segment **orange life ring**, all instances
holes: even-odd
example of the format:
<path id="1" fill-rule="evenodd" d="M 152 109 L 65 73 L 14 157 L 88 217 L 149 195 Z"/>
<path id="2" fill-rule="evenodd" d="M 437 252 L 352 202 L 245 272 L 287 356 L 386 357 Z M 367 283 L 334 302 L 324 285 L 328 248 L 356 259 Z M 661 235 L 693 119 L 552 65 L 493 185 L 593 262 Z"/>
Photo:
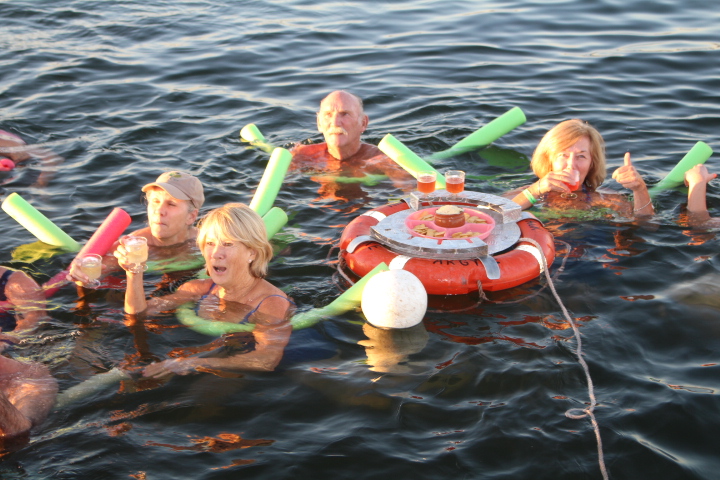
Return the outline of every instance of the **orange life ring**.
<path id="1" fill-rule="evenodd" d="M 416 275 L 421 281 L 430 295 L 462 295 L 477 291 L 479 283 L 484 291 L 497 291 L 514 287 L 538 277 L 541 273 L 539 254 L 536 247 L 529 242 L 519 241 L 512 248 L 492 256 L 500 269 L 499 278 L 494 279 L 488 278 L 484 265 L 479 259 L 460 260 L 452 259 L 435 259 L 412 257 L 405 261 L 402 268 Z M 356 246 L 351 253 L 346 250 L 348 246 L 356 237 L 369 235 L 371 227 L 378 224 L 383 218 L 409 208 L 408 203 L 400 202 L 374 209 L 359 216 L 349 223 L 343 232 L 339 245 L 341 251 L 340 256 L 349 269 L 360 277 L 364 276 L 380 263 L 384 262 L 389 265 L 399 255 L 377 241 L 367 241 Z M 520 229 L 520 238 L 534 239 L 541 247 L 548 266 L 551 265 L 555 257 L 554 237 L 536 218 L 526 218 L 517 222 Z"/>

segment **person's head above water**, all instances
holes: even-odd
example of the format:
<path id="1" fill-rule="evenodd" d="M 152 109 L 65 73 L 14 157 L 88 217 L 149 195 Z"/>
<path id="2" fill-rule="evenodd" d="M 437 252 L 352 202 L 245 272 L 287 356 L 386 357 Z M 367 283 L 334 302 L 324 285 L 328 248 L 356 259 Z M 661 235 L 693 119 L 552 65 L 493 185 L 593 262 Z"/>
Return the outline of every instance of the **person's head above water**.
<path id="1" fill-rule="evenodd" d="M 213 259 L 222 255 L 223 267 L 233 267 L 227 263 L 238 261 L 245 264 L 238 269 L 234 269 L 230 273 L 237 273 L 241 275 L 248 267 L 250 275 L 256 278 L 263 278 L 267 275 L 268 265 L 273 255 L 272 247 L 268 241 L 265 225 L 261 217 L 246 205 L 241 203 L 229 203 L 211 211 L 201 220 L 197 238 L 198 246 L 205 257 L 209 269 L 213 263 Z"/>
<path id="2" fill-rule="evenodd" d="M 203 186 L 197 178 L 187 173 L 178 171 L 169 171 L 159 176 L 155 182 L 146 185 L 141 189 L 147 195 L 147 211 L 149 224 L 152 235 L 163 244 L 169 245 L 183 242 L 189 238 L 188 230 L 192 229 L 200 209 L 204 202 Z"/>
<path id="3" fill-rule="evenodd" d="M 359 151 L 361 146 L 361 135 L 366 130 L 369 120 L 368 116 L 364 113 L 362 100 L 357 96 L 348 92 L 340 90 L 331 93 L 322 100 L 317 115 L 317 122 L 318 130 L 323 134 L 329 152 L 332 156 L 341 160 L 351 157 Z"/>
<path id="4" fill-rule="evenodd" d="M 545 134 L 534 151 L 531 162 L 531 167 L 538 178 L 542 178 L 552 171 L 558 172 L 571 167 L 579 171 L 581 181 L 591 189 L 594 190 L 603 183 L 606 177 L 605 143 L 601 135 L 592 125 L 579 119 L 571 119 L 557 124 Z"/>

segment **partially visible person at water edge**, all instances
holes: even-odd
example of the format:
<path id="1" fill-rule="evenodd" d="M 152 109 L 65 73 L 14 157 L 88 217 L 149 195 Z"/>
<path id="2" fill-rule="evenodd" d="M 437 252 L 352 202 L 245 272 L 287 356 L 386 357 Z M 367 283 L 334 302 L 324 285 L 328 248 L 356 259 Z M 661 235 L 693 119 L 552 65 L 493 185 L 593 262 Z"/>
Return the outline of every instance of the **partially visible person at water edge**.
<path id="1" fill-rule="evenodd" d="M 688 188 L 687 216 L 689 225 L 693 227 L 712 228 L 720 227 L 720 218 L 715 218 L 711 217 L 708 211 L 706 202 L 707 186 L 709 182 L 717 177 L 717 174 L 710 173 L 705 165 L 699 164 L 688 170 L 685 174 L 685 183 Z"/>
<path id="2" fill-rule="evenodd" d="M 46 300 L 41 289 L 35 281 L 24 272 L 0 267 L 0 352 L 9 344 L 13 342 L 12 337 L 7 334 L 13 331 L 27 330 L 36 326 L 40 319 L 46 315 Z"/>
<path id="3" fill-rule="evenodd" d="M 412 187 L 413 178 L 398 165 L 381 152 L 377 146 L 362 142 L 361 137 L 368 125 L 369 118 L 364 111 L 362 99 L 351 93 L 340 90 L 331 93 L 322 100 L 317 115 L 317 128 L 324 135 L 325 143 L 307 145 L 299 144 L 292 149 L 293 159 L 292 168 L 335 175 L 347 175 L 351 177 L 361 177 L 369 175 L 387 175 L 399 187 Z M 377 181 L 372 177 L 368 177 L 367 182 Z"/>
<path id="4" fill-rule="evenodd" d="M 292 329 L 289 320 L 294 304 L 281 290 L 264 279 L 272 256 L 272 248 L 266 237 L 266 231 L 262 219 L 245 204 L 231 203 L 211 211 L 201 222 L 197 243 L 204 257 L 209 278 L 188 281 L 172 294 L 147 300 L 143 290 L 143 273 L 128 268 L 127 253 L 121 244 L 114 254 L 127 273 L 127 289 L 125 297 L 125 312 L 133 316 L 147 316 L 174 309 L 186 303 L 197 304 L 195 312 L 198 316 L 220 322 L 243 323 L 255 323 L 253 332 L 255 347 L 253 351 L 223 358 L 191 357 L 161 361 L 145 367 L 144 376 L 160 378 L 173 374 L 184 375 L 198 371 L 229 371 L 244 370 L 273 371 L 281 360 Z"/>
<path id="5" fill-rule="evenodd" d="M 46 366 L 33 362 L 22 362 L 0 355 L 0 449 L 4 449 L 8 440 L 16 439 L 27 435 L 32 428 L 38 425 L 45 419 L 53 405 L 58 391 L 57 381 L 53 378 Z"/>
<path id="6" fill-rule="evenodd" d="M 22 362 L 0 355 L 0 449 L 6 448 L 5 441 L 26 436 L 30 429 L 44 420 L 53 404 L 58 390 L 57 382 L 44 365 L 34 362 Z M 0 296 L 4 309 L 0 311 L 0 352 L 5 351 L 18 341 L 14 334 L 33 329 L 40 319 L 46 315 L 46 303 L 41 289 L 34 280 L 22 272 L 0 267 Z"/>
<path id="7" fill-rule="evenodd" d="M 43 147 L 27 145 L 25 141 L 17 135 L 0 129 L 0 171 L 7 171 L 11 170 L 21 163 L 27 162 L 33 158 L 38 158 L 42 164 L 42 170 L 37 180 L 37 186 L 46 186 L 55 173 L 56 167 L 62 163 L 64 159 L 48 149 Z"/>
<path id="8" fill-rule="evenodd" d="M 155 182 L 145 185 L 141 190 L 146 193 L 148 226 L 133 232 L 129 235 L 143 237 L 147 239 L 151 260 L 181 260 L 189 256 L 197 256 L 195 249 L 195 242 L 197 235 L 197 229 L 194 225 L 204 201 L 204 192 L 202 184 L 199 179 L 187 173 L 178 171 L 170 171 L 160 175 Z M 73 264 L 67 279 L 80 283 L 87 283 L 88 277 L 82 273 L 77 265 Z M 103 274 L 119 270 L 115 257 L 109 254 L 103 260 Z"/>
<path id="9" fill-rule="evenodd" d="M 506 195 L 525 209 L 532 207 L 538 201 L 549 207 L 567 210 L 588 210 L 594 207 L 608 208 L 627 218 L 635 216 L 653 216 L 654 210 L 646 184 L 633 165 L 629 153 L 625 154 L 624 165 L 615 170 L 612 176 L 619 184 L 633 192 L 633 201 L 629 202 L 625 196 L 613 191 L 599 189 L 606 178 L 606 161 L 604 140 L 598 131 L 588 123 L 578 119 L 573 119 L 559 123 L 545 134 L 532 155 L 531 167 L 539 179 L 533 184 L 510 192 Z"/>

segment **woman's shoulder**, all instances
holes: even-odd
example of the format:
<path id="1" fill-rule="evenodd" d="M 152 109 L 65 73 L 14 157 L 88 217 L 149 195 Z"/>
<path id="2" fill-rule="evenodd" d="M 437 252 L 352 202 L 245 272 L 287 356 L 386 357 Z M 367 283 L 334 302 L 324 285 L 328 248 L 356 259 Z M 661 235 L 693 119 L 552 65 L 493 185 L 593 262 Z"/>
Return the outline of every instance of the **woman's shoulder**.
<path id="1" fill-rule="evenodd" d="M 196 279 L 183 283 L 177 290 L 186 293 L 198 295 L 202 295 L 207 294 L 211 290 L 214 285 L 211 279 Z"/>
<path id="2" fill-rule="evenodd" d="M 280 289 L 263 279 L 262 289 L 259 293 L 257 307 L 258 311 L 271 315 L 277 318 L 285 318 L 290 307 L 294 306 L 294 302 Z"/>

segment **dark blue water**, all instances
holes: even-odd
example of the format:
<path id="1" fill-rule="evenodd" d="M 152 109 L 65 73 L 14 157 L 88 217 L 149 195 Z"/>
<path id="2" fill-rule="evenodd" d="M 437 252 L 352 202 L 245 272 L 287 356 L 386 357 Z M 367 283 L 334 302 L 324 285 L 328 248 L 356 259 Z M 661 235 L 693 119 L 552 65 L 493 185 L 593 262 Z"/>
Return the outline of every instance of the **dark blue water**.
<path id="1" fill-rule="evenodd" d="M 531 177 L 526 160 L 544 132 L 560 120 L 578 116 L 596 125 L 607 141 L 610 170 L 618 167 L 628 149 L 648 184 L 656 182 L 700 139 L 720 149 L 718 26 L 720 15 L 711 1 L 454 1 L 414 0 L 383 2 L 242 1 L 108 2 L 104 1 L 0 1 L 0 126 L 66 158 L 46 187 L 36 185 L 40 164 L 33 163 L 2 179 L 2 195 L 17 191 L 78 241 L 86 240 L 114 206 L 126 209 L 140 228 L 145 218 L 138 188 L 166 170 L 182 168 L 198 175 L 206 186 L 207 210 L 228 201 L 249 201 L 268 158 L 240 141 L 237 132 L 247 123 L 256 123 L 270 141 L 280 145 L 319 140 L 314 117 L 320 98 L 336 88 L 348 89 L 363 97 L 371 120 L 365 139 L 375 144 L 389 132 L 420 155 L 442 150 L 516 105 L 529 120 L 487 149 L 440 162 L 439 168 L 460 167 L 474 177 L 467 188 L 496 194 L 523 184 Z M 299 337 L 334 357 L 318 361 L 310 354 L 274 374 L 247 374 L 241 378 L 194 376 L 151 387 L 131 383 L 105 390 L 51 415 L 26 448 L 0 458 L 0 477 L 21 479 L 148 478 L 391 478 L 556 479 L 601 478 L 594 434 L 588 420 L 568 420 L 564 411 L 589 403 L 586 381 L 574 355 L 575 342 L 551 293 L 534 282 L 476 304 L 476 299 L 437 299 L 421 328 L 398 340 L 364 329 L 359 312 L 331 319 Z M 718 475 L 720 317 L 715 303 L 716 234 L 692 232 L 678 222 L 684 192 L 668 191 L 659 196 L 655 225 L 591 222 L 551 226 L 572 250 L 556 283 L 559 296 L 578 321 L 599 404 L 596 410 L 610 479 L 713 479 Z M 123 324 L 121 294 L 103 292 L 80 300 L 69 287 L 56 296 L 51 320 L 15 355 L 47 362 L 65 389 L 147 351 L 161 358 L 173 349 L 206 343 L 208 338 L 175 329 L 173 318 L 163 318 L 141 329 Z M 270 277 L 306 308 L 328 304 L 340 291 L 333 279 L 336 242 L 343 226 L 359 212 L 399 194 L 389 182 L 368 188 L 346 203 L 321 197 L 313 179 L 291 172 L 276 203 L 292 216 L 279 241 Z M 0 260 L 45 281 L 73 258 L 67 253 L 23 264 L 16 248 L 35 241 L 27 231 L 5 215 Z M 397 354 L 393 368 L 374 367 L 377 351 Z M 717 213 L 720 197 L 712 184 L 708 204 Z M 567 252 L 559 243 L 555 273 Z M 698 294 L 672 295 L 678 285 Z"/>

